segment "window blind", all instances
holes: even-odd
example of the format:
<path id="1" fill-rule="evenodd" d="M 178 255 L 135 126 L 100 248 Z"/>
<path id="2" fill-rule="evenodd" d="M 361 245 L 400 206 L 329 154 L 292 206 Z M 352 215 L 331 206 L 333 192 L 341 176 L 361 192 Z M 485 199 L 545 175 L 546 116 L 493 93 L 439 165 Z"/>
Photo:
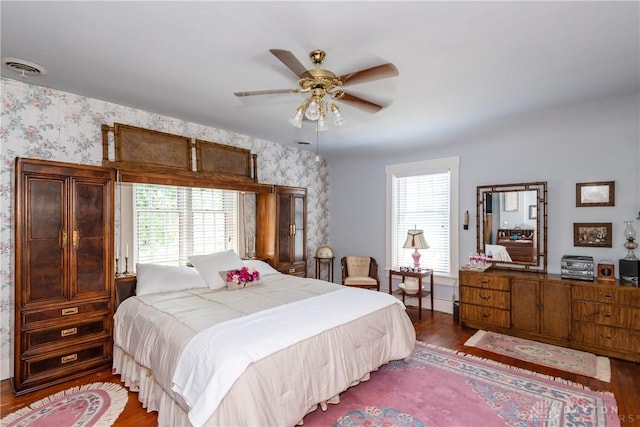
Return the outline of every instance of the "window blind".
<path id="1" fill-rule="evenodd" d="M 186 265 L 189 256 L 233 249 L 238 252 L 238 191 L 143 184 L 135 184 L 134 189 L 135 231 L 135 258 L 137 263 L 155 263 L 169 265 Z"/>
<path id="2" fill-rule="evenodd" d="M 419 250 L 421 254 L 420 265 L 424 267 L 433 269 L 435 273 L 449 274 L 451 269 L 450 262 L 450 171 L 406 176 L 396 176 L 394 180 L 393 203 L 394 226 L 392 231 L 395 235 L 393 240 L 395 244 L 393 257 L 397 262 L 398 266 L 413 266 L 412 250 L 403 248 L 408 229 L 423 229 L 425 238 L 429 245 L 428 249 Z"/>

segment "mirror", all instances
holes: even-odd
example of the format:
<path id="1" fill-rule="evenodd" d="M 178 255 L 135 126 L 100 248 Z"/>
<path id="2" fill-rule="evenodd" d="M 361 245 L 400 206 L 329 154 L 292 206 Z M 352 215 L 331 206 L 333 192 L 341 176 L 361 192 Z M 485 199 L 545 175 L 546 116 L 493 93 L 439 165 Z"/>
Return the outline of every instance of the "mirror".
<path id="1" fill-rule="evenodd" d="M 547 271 L 547 182 L 533 182 L 529 183 L 477 186 L 477 252 L 485 254 L 495 268 L 543 272 Z"/>

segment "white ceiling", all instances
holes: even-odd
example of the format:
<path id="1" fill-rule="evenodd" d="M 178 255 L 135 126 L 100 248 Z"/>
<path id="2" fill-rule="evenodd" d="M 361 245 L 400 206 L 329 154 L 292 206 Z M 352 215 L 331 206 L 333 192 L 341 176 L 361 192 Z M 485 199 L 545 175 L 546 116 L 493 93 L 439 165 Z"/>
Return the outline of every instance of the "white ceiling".
<path id="1" fill-rule="evenodd" d="M 337 155 L 348 149 L 386 150 L 426 145 L 459 137 L 470 130 L 531 111 L 595 98 L 640 92 L 640 10 L 638 1 L 616 2 L 536 2 L 327 2 L 244 2 L 78 2 L 17 2 L 1 0 L 1 55 L 31 61 L 48 69 L 47 76 L 23 78 L 28 82 L 290 145 L 301 139 L 315 141 L 315 126 L 306 122 L 301 130 L 292 127 L 287 121 L 304 98 L 303 94 L 284 94 L 237 98 L 233 91 L 297 88 L 297 77 L 268 51 L 273 48 L 290 50 L 305 65 L 312 67 L 307 52 L 320 48 L 328 53 L 323 67 L 339 75 L 387 62 L 396 64 L 400 76 L 350 87 L 348 92 L 388 106 L 373 116 L 343 103 L 340 107 L 348 123 L 338 129 L 329 121 L 329 131 L 320 134 L 321 151 Z M 15 72 L 2 68 L 2 76 L 21 79 Z"/>

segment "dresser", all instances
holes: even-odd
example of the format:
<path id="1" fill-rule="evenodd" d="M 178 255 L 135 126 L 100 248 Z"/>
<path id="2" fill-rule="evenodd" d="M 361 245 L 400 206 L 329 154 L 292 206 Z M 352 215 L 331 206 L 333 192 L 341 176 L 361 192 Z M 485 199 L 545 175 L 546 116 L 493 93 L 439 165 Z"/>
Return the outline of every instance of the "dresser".
<path id="1" fill-rule="evenodd" d="M 275 191 L 271 193 L 260 193 L 256 195 L 256 256 L 263 259 L 267 259 L 274 268 L 283 273 L 303 277 L 307 277 L 306 244 L 306 188 L 285 186 L 275 186 Z"/>
<path id="2" fill-rule="evenodd" d="M 15 332 L 13 385 L 16 396 L 110 367 L 112 356 L 113 277 L 113 190 L 114 174 L 112 170 L 92 166 L 28 159 L 16 159 L 15 245 Z"/>
<path id="3" fill-rule="evenodd" d="M 534 262 L 535 257 L 534 244 L 535 230 L 527 229 L 499 229 L 497 235 L 496 244 L 500 245 L 505 247 L 513 262 L 525 262 L 529 263 Z"/>
<path id="4" fill-rule="evenodd" d="M 480 271 L 461 270 L 460 275 L 460 318 L 463 325 L 474 328 L 488 330 L 632 361 L 640 362 L 640 289 L 617 282 L 590 282 L 562 279 L 559 275 L 498 270 Z"/>

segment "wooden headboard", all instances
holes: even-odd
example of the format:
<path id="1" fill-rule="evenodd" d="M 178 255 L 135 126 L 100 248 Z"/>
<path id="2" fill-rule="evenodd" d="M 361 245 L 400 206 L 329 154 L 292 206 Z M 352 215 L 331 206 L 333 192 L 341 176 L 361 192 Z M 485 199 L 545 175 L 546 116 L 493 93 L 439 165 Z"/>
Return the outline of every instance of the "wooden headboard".
<path id="1" fill-rule="evenodd" d="M 246 149 L 153 130 L 115 123 L 114 126 L 102 125 L 103 166 L 117 169 L 118 181 L 170 185 L 193 186 L 256 192 L 273 192 L 273 185 L 259 183 L 257 175 L 257 155 Z"/>

